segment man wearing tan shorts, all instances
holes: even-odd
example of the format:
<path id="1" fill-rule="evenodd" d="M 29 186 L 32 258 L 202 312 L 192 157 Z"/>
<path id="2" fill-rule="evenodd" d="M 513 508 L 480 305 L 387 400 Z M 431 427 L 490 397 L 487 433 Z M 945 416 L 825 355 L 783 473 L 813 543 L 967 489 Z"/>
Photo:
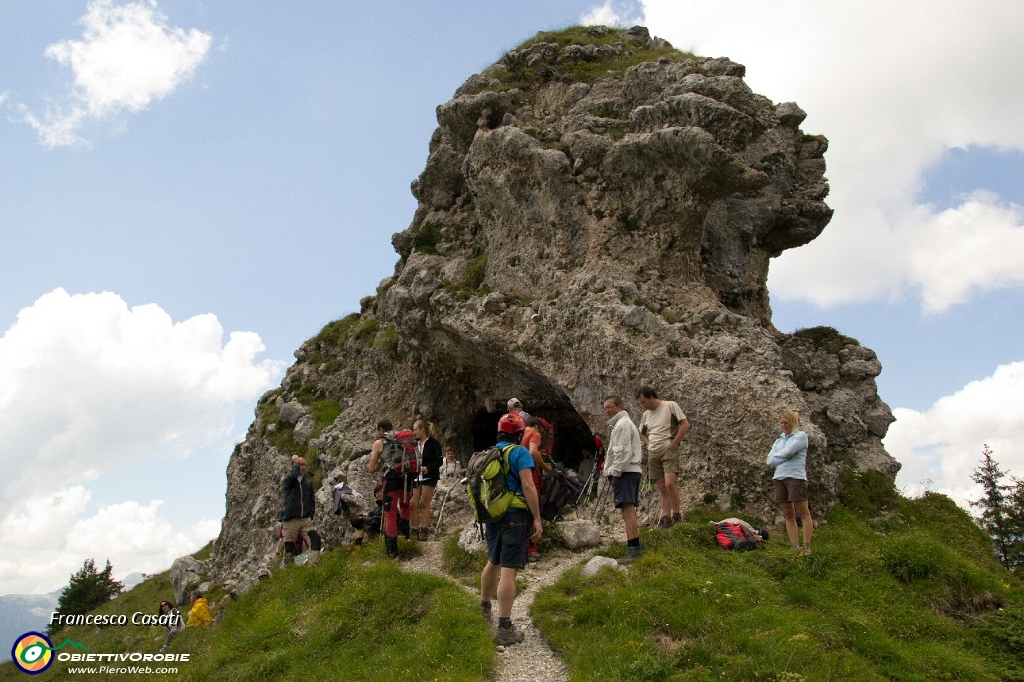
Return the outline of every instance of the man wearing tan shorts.
<path id="1" fill-rule="evenodd" d="M 660 399 L 655 389 L 649 386 L 642 386 L 637 393 L 637 399 L 645 410 L 640 421 L 640 438 L 648 446 L 648 465 L 649 477 L 658 486 L 661 510 L 660 528 L 667 528 L 681 520 L 680 497 L 676 481 L 679 464 L 679 445 L 690 429 L 689 421 L 676 402 Z"/>

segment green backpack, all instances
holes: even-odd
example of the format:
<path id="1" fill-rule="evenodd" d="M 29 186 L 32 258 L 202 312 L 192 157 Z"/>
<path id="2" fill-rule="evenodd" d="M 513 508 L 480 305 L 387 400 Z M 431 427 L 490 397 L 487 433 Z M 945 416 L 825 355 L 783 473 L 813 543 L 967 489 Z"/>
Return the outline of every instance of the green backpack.
<path id="1" fill-rule="evenodd" d="M 481 524 L 499 522 L 509 508 L 526 509 L 527 505 L 522 495 L 511 492 L 507 486 L 506 477 L 510 469 L 509 457 L 516 444 L 511 444 L 501 449 L 494 447 L 472 454 L 467 467 L 467 491 L 476 521 Z"/>

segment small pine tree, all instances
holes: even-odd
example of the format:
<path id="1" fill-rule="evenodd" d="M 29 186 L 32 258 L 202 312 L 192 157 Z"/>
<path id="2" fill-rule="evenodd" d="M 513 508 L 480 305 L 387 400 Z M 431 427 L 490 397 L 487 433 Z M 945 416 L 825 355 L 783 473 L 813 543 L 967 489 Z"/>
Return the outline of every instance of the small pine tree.
<path id="1" fill-rule="evenodd" d="M 981 463 L 972 475 L 972 480 L 981 485 L 983 492 L 982 498 L 976 501 L 971 501 L 971 505 L 980 509 L 982 513 L 976 519 L 979 524 L 992 538 L 996 554 L 1003 566 L 1009 569 L 1013 568 L 1011 558 L 1020 552 L 1020 531 L 1014 532 L 1015 518 L 1012 506 L 1012 493 L 1013 487 L 1002 482 L 1005 474 L 992 456 L 992 451 L 985 443 L 983 447 Z M 1021 510 L 1018 508 L 1016 517 L 1019 518 Z"/>
<path id="2" fill-rule="evenodd" d="M 68 586 L 59 597 L 56 612 L 62 615 L 76 615 L 85 614 L 122 592 L 124 584 L 112 579 L 112 564 L 107 560 L 105 568 L 101 571 L 97 571 L 93 558 L 84 561 L 82 568 L 71 576 Z M 52 623 L 47 630 L 47 634 L 51 636 L 62 627 Z"/>
<path id="3" fill-rule="evenodd" d="M 1008 567 L 1015 573 L 1024 575 L 1024 480 L 1011 477 L 1013 483 L 1008 496 L 1008 532 L 1011 538 L 1008 553 Z"/>

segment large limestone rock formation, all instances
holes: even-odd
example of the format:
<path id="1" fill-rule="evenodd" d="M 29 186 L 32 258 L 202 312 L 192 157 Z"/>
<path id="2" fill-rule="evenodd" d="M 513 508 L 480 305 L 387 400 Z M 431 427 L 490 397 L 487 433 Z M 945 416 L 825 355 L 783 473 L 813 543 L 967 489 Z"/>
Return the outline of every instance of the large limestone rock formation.
<path id="1" fill-rule="evenodd" d="M 415 417 L 430 419 L 463 456 L 492 442 L 496 420 L 511 396 L 558 426 L 557 458 L 572 466 L 605 425 L 600 403 L 608 392 L 626 396 L 634 420 L 641 416 L 633 397 L 641 384 L 650 384 L 683 407 L 693 426 L 684 444 L 681 490 L 687 507 L 711 500 L 753 517 L 774 519 L 769 472 L 763 463 L 782 409 L 799 409 L 811 442 L 812 508 L 820 515 L 835 502 L 839 472 L 850 466 L 894 475 L 899 467 L 880 444 L 893 415 L 878 397 L 874 379 L 882 368 L 873 352 L 827 328 L 787 336 L 772 327 L 766 281 L 769 259 L 815 238 L 829 221 L 823 138 L 800 131 L 805 113 L 794 103 L 774 104 L 743 82 L 744 67 L 723 58 L 699 58 L 681 53 L 640 27 L 627 31 L 593 28 L 541 35 L 466 82 L 438 112 L 425 171 L 411 186 L 419 205 L 410 226 L 392 239 L 400 261 L 358 313 L 330 324 L 301 347 L 280 388 L 261 398 L 250 431 L 231 457 L 226 518 L 208 569 L 215 578 L 249 581 L 273 550 L 272 530 L 281 508 L 280 482 L 292 453 L 306 454 L 319 491 L 318 524 L 329 545 L 344 539 L 348 512 L 332 515 L 331 487 L 343 480 L 370 497 L 365 455 L 378 418 L 409 426 Z"/>

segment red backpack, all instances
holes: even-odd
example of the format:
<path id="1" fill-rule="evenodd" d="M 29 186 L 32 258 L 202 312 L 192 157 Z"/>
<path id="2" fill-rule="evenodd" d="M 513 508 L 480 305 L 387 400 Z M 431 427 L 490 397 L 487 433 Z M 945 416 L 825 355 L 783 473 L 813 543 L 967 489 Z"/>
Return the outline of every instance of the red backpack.
<path id="1" fill-rule="evenodd" d="M 747 530 L 743 525 L 727 521 L 721 521 L 716 524 L 716 542 L 726 550 L 745 551 L 760 549 L 763 540 L 762 536 Z"/>
<path id="2" fill-rule="evenodd" d="M 539 425 L 538 429 L 541 436 L 541 441 L 539 447 L 540 454 L 550 457 L 553 453 L 554 429 L 552 424 L 542 417 L 538 417 Z"/>
<path id="3" fill-rule="evenodd" d="M 415 452 L 416 437 L 411 430 L 401 430 L 395 432 L 393 436 L 389 434 L 382 435 L 383 447 L 380 457 L 384 472 L 391 470 L 401 473 L 418 473 L 418 462 Z"/>

